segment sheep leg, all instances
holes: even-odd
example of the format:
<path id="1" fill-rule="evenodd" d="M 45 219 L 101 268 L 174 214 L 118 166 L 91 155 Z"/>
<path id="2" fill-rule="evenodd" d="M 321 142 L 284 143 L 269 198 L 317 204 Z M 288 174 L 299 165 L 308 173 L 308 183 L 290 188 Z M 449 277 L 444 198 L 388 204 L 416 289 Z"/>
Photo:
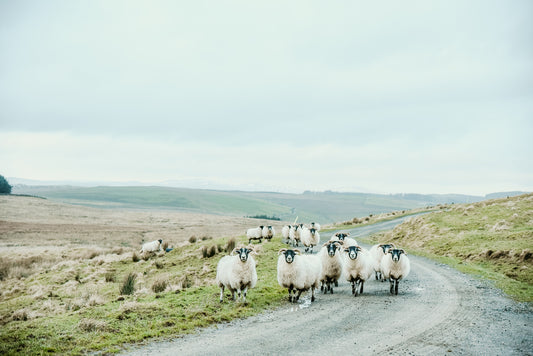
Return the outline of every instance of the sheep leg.
<path id="1" fill-rule="evenodd" d="M 395 295 L 398 295 L 398 292 L 399 280 L 396 280 L 395 287 Z"/>
<path id="2" fill-rule="evenodd" d="M 390 284 L 390 294 L 394 294 L 394 280 L 391 278 L 389 278 Z"/>
<path id="3" fill-rule="evenodd" d="M 221 285 L 220 288 L 220 302 L 223 302 L 224 289 L 224 285 Z"/>
<path id="4" fill-rule="evenodd" d="M 315 288 L 313 287 L 311 287 L 311 294 L 312 294 L 311 298 L 311 302 L 314 302 L 315 300 Z"/>
<path id="5" fill-rule="evenodd" d="M 363 292 L 364 281 L 361 281 L 360 294 L 364 293 Z"/>
<path id="6" fill-rule="evenodd" d="M 294 302 L 297 302 L 299 300 L 301 293 L 302 295 L 303 290 L 299 289 L 301 290 L 298 290 L 298 294 L 295 298 Z"/>
<path id="7" fill-rule="evenodd" d="M 246 303 L 247 287 L 245 287 L 242 293 L 243 297 L 243 303 L 246 304 Z"/>
<path id="8" fill-rule="evenodd" d="M 289 298 L 289 302 L 292 302 L 292 297 L 291 293 L 292 291 L 292 287 L 290 287 L 288 288 Z"/>
<path id="9" fill-rule="evenodd" d="M 357 297 L 359 288 L 360 281 L 359 279 L 355 279 L 354 284 L 355 288 L 354 289 L 354 296 Z"/>
<path id="10" fill-rule="evenodd" d="M 351 281 L 352 291 L 352 295 L 354 295 L 355 297 L 356 293 L 356 288 L 355 281 L 353 278 Z"/>

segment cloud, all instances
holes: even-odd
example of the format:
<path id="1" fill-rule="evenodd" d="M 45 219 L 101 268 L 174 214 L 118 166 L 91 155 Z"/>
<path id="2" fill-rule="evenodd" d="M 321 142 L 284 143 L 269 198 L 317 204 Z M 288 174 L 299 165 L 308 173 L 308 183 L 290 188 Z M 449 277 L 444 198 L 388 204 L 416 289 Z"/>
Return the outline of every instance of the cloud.
<path id="1" fill-rule="evenodd" d="M 526 133 L 533 131 L 530 118 L 533 113 L 531 2 L 438 1 L 382 2 L 378 4 L 339 1 L 333 4 L 311 1 L 254 3 L 237 1 L 180 3 L 161 1 L 127 3 L 100 1 L 86 3 L 29 1 L 0 3 L 0 115 L 2 138 L 2 162 L 14 175 L 97 180 L 206 180 L 246 186 L 267 186 L 293 190 L 356 189 L 363 187 L 379 192 L 499 189 L 506 186 L 528 187 L 531 170 L 527 168 L 533 148 Z"/>

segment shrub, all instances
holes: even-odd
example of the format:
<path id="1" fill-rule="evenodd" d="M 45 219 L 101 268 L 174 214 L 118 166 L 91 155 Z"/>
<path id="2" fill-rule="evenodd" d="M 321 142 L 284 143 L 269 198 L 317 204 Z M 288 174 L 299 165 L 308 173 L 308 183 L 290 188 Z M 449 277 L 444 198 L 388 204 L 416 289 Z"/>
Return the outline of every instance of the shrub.
<path id="1" fill-rule="evenodd" d="M 116 278 L 115 272 L 113 271 L 107 271 L 105 275 L 105 281 L 108 282 L 115 282 Z"/>
<path id="2" fill-rule="evenodd" d="M 166 241 L 162 243 L 161 247 L 163 251 L 166 251 L 167 247 L 168 249 L 169 243 Z"/>
<path id="3" fill-rule="evenodd" d="M 11 194 L 12 187 L 5 178 L 1 175 L 0 176 L 0 194 Z"/>
<path id="4" fill-rule="evenodd" d="M 140 259 L 139 254 L 138 256 L 137 252 L 133 252 L 132 259 L 133 262 L 138 262 Z"/>
<path id="5" fill-rule="evenodd" d="M 154 282 L 151 288 L 154 293 L 160 293 L 164 291 L 167 287 L 168 283 L 167 280 L 163 279 L 159 279 Z"/>
<path id="6" fill-rule="evenodd" d="M 212 245 L 209 249 L 208 252 L 208 256 L 209 258 L 215 256 L 217 252 L 217 247 L 216 245 Z"/>
<path id="7" fill-rule="evenodd" d="M 232 252 L 233 250 L 236 246 L 236 239 L 233 237 L 231 237 L 227 242 L 226 246 L 225 248 L 228 253 Z"/>
<path id="8" fill-rule="evenodd" d="M 189 239 L 188 241 L 191 243 L 196 243 L 197 241 L 197 237 L 194 235 L 192 235 Z"/>
<path id="9" fill-rule="evenodd" d="M 207 258 L 208 256 L 207 257 L 208 252 L 208 248 L 207 246 L 203 246 L 201 252 L 202 250 L 202 256 L 203 258 Z"/>
<path id="10" fill-rule="evenodd" d="M 122 286 L 120 288 L 120 294 L 123 295 L 131 295 L 133 294 L 135 290 L 136 274 L 131 272 L 130 272 L 123 282 Z"/>

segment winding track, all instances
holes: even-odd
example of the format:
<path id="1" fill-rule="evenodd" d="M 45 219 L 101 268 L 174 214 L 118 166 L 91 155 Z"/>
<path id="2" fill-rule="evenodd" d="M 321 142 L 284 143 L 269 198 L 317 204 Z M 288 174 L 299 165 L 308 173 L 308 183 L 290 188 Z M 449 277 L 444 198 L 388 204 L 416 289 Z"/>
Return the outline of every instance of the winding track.
<path id="1" fill-rule="evenodd" d="M 270 355 L 284 354 L 297 355 L 342 353 L 367 355 L 381 353 L 420 355 L 438 354 L 491 355 L 533 355 L 533 314 L 529 306 L 515 303 L 504 296 L 486 282 L 476 280 L 444 265 L 411 255 L 411 273 L 407 280 L 400 282 L 399 296 L 390 296 L 388 283 L 383 283 L 373 280 L 366 283 L 364 293 L 357 297 L 352 297 L 350 284 L 343 281 L 332 295 L 317 294 L 317 301 L 311 305 L 307 296 L 294 304 L 250 318 L 208 328 L 198 333 L 167 342 L 160 342 L 126 350 L 127 355 L 235 355 L 239 354 Z M 396 220 L 352 230 L 352 237 L 356 237 L 391 228 L 403 220 Z M 329 235 L 323 234 L 323 241 Z"/>

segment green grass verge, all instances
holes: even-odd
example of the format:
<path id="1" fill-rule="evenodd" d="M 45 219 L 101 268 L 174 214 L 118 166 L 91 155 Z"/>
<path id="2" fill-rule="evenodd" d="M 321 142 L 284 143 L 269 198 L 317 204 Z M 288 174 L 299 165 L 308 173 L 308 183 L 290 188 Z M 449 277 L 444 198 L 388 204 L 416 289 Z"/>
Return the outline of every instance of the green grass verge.
<path id="1" fill-rule="evenodd" d="M 189 333 L 200 327 L 250 316 L 283 304 L 286 292 L 277 284 L 276 274 L 277 252 L 282 246 L 280 241 L 263 242 L 260 246 L 260 253 L 257 257 L 258 286 L 248 292 L 247 305 L 229 299 L 229 292 L 223 303 L 219 303 L 219 289 L 214 282 L 218 260 L 226 253 L 218 253 L 210 258 L 202 258 L 201 246 L 225 245 L 226 239 L 201 241 L 178 248 L 164 255 L 145 262 L 135 263 L 130 259 L 114 263 L 106 268 L 115 272 L 116 281 L 104 282 L 100 280 L 98 294 L 106 301 L 92 306 L 85 304 L 78 308 L 65 307 L 63 312 L 56 312 L 52 315 L 26 319 L 23 312 L 0 326 L 0 355 L 53 353 L 68 354 L 82 354 L 90 352 L 118 352 L 122 344 L 133 344 L 145 341 L 169 338 Z M 143 276 L 144 292 L 119 298 L 119 288 L 124 277 L 133 271 Z M 17 297 L 2 301 L 0 305 L 2 314 L 31 308 L 36 299 L 22 293 Z M 150 291 L 151 284 L 162 277 L 172 281 L 181 281 L 183 288 L 156 294 Z M 25 279 L 22 283 L 37 285 L 51 284 L 61 270 L 43 272 Z M 72 302 L 67 296 L 60 292 L 49 294 L 48 299 L 57 304 L 67 305 Z M 245 237 L 240 237 L 236 243 L 245 243 Z"/>
<path id="2" fill-rule="evenodd" d="M 533 255 L 531 250 L 533 246 L 533 193 L 517 197 L 491 200 L 468 205 L 457 205 L 446 211 L 424 215 L 408 220 L 391 231 L 373 235 L 366 240 L 371 243 L 391 241 L 409 251 L 445 263 L 463 272 L 493 281 L 495 285 L 515 300 L 523 302 L 533 302 Z"/>

